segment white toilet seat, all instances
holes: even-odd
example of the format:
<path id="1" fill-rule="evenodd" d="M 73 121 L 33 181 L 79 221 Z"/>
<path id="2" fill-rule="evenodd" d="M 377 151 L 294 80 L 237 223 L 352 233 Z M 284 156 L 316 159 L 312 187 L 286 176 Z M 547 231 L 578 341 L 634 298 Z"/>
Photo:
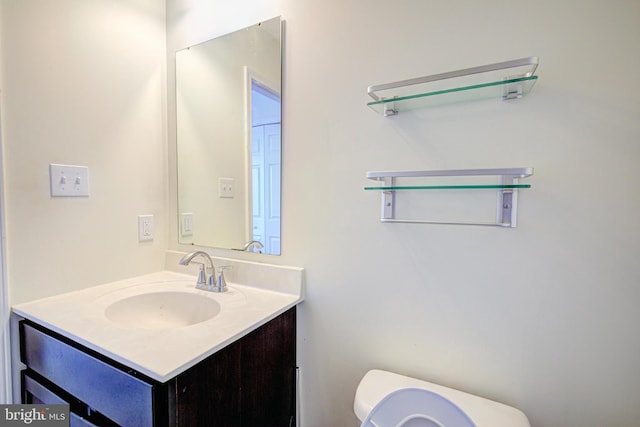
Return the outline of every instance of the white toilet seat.
<path id="1" fill-rule="evenodd" d="M 404 388 L 390 393 L 377 404 L 369 413 L 360 427 L 478 427 L 459 407 L 449 400 L 438 394 L 425 389 L 415 388 Z"/>
<path id="2" fill-rule="evenodd" d="M 465 417 L 452 427 L 531 427 L 526 415 L 518 409 L 487 399 L 440 385 L 415 378 L 377 369 L 372 369 L 366 373 L 358 385 L 354 399 L 354 412 L 359 420 L 366 420 L 362 427 L 399 427 L 451 427 L 444 418 L 439 419 L 427 405 L 429 397 L 423 391 L 428 391 L 440 397 L 454 406 L 454 412 L 461 412 Z M 408 404 L 401 414 L 396 419 L 388 421 L 372 414 L 374 407 L 378 411 L 383 401 L 391 394 L 396 392 L 401 393 L 406 389 L 419 389 L 423 392 L 408 392 L 406 396 L 417 395 L 418 403 Z"/>

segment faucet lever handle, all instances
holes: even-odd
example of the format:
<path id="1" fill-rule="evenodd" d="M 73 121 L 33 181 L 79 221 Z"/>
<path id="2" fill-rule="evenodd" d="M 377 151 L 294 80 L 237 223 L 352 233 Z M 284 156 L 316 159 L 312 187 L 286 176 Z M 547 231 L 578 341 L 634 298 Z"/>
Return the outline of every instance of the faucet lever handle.
<path id="1" fill-rule="evenodd" d="M 225 278 L 224 273 L 224 271 L 228 269 L 232 269 L 232 266 L 218 266 L 218 276 L 215 283 L 213 290 L 215 292 L 226 292 L 228 289 Z"/>
<path id="2" fill-rule="evenodd" d="M 218 269 L 220 273 L 219 276 L 223 276 L 223 274 L 225 270 L 229 270 L 233 269 L 233 266 L 227 265 L 223 265 L 225 266 L 219 266 Z"/>
<path id="3" fill-rule="evenodd" d="M 194 261 L 193 263 L 198 265 L 199 267 L 198 279 L 197 280 L 196 288 L 201 289 L 205 289 L 205 288 L 207 281 L 207 276 L 205 270 L 205 264 L 203 263 Z"/>

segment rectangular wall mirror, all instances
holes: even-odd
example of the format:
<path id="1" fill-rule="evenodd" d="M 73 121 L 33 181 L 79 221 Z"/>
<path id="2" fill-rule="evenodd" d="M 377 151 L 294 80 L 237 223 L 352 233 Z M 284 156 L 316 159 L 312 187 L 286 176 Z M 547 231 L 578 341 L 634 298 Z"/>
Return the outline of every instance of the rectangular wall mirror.
<path id="1" fill-rule="evenodd" d="M 179 242 L 183 244 L 251 251 L 274 255 L 280 255 L 281 229 L 281 141 L 282 21 L 277 17 L 179 51 L 176 56 L 177 159 Z"/>

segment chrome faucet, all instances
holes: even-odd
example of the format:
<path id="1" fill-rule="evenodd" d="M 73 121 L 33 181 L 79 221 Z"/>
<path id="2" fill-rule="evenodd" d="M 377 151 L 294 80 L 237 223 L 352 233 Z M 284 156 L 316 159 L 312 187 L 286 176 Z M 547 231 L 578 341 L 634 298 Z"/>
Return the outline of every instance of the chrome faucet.
<path id="1" fill-rule="evenodd" d="M 254 240 L 245 244 L 243 248 L 243 251 L 248 251 L 253 248 L 254 248 L 258 249 L 258 253 L 262 253 L 262 250 L 264 247 L 262 243 L 256 240 Z"/>
<path id="2" fill-rule="evenodd" d="M 216 274 L 215 267 L 211 258 L 210 255 L 203 251 L 195 251 L 184 256 L 178 263 L 185 266 L 189 265 L 192 261 L 197 264 L 200 264 L 200 270 L 197 282 L 196 288 L 214 292 L 223 292 L 227 290 L 226 285 L 223 280 L 219 286 L 220 280 L 216 280 Z M 207 263 L 206 268 L 204 263 L 197 262 L 192 260 L 198 256 L 204 257 Z"/>

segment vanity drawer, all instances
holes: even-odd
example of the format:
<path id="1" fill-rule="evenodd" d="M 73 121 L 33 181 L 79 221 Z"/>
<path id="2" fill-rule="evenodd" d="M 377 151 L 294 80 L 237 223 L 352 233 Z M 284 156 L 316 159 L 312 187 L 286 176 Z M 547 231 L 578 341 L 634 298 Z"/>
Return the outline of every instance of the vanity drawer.
<path id="1" fill-rule="evenodd" d="M 30 372 L 22 371 L 23 391 L 23 403 L 30 404 L 66 404 L 70 406 L 71 410 L 69 414 L 69 427 L 93 427 L 113 425 L 104 419 L 97 420 L 95 423 L 73 412 L 75 405 L 71 401 L 68 397 L 62 397 L 60 392 L 52 390 L 54 387 L 48 384 L 44 385 L 44 381 L 35 378 Z"/>
<path id="2" fill-rule="evenodd" d="M 153 426 L 154 392 L 154 385 L 131 375 L 118 368 L 99 359 L 66 342 L 55 334 L 34 325 L 27 321 L 22 321 L 20 326 L 22 342 L 21 358 L 28 368 L 38 373 L 62 389 L 88 405 L 91 408 L 123 426 Z"/>

